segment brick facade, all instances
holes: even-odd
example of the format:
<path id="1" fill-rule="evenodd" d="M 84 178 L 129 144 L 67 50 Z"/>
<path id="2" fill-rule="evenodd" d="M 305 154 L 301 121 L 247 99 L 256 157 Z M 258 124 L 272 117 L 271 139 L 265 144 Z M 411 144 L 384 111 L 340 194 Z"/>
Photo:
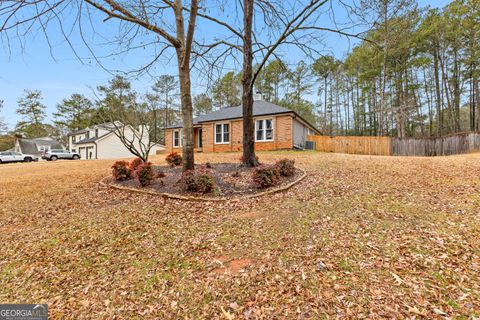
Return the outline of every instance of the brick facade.
<path id="1" fill-rule="evenodd" d="M 218 123 L 230 123 L 230 142 L 226 144 L 214 144 L 214 124 L 217 122 L 202 123 L 201 126 L 196 126 L 194 132 L 195 144 L 196 148 L 198 144 L 198 129 L 202 128 L 202 136 L 203 148 L 197 148 L 196 151 L 209 152 L 223 152 L 242 151 L 243 129 L 243 121 L 239 119 L 232 120 L 220 121 Z M 274 133 L 274 141 L 255 142 L 255 150 L 265 151 L 269 150 L 288 149 L 293 148 L 293 118 L 291 114 L 283 115 L 262 116 L 254 119 L 273 119 Z M 172 136 L 175 129 L 167 129 L 165 133 L 165 138 L 166 150 L 168 153 L 173 152 L 182 152 L 181 148 L 173 148 L 173 140 Z"/>

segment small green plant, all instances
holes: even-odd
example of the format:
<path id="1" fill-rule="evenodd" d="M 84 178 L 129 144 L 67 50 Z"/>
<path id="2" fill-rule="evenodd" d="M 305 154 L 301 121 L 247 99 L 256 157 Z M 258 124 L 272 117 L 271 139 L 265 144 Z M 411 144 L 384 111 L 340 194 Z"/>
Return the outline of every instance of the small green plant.
<path id="1" fill-rule="evenodd" d="M 185 171 L 182 175 L 181 182 L 185 190 L 188 191 L 203 193 L 204 194 L 213 192 L 214 188 L 214 180 L 211 174 L 206 170 L 199 169 L 201 170 L 189 170 Z"/>
<path id="2" fill-rule="evenodd" d="M 133 159 L 132 159 L 129 164 L 129 169 L 132 171 L 130 172 L 135 172 L 140 165 L 143 164 L 144 161 L 140 158 L 138 157 Z"/>
<path id="3" fill-rule="evenodd" d="M 267 188 L 277 184 L 280 178 L 280 173 L 278 167 L 274 165 L 270 165 L 268 166 L 261 166 L 254 169 L 253 174 L 253 181 L 256 187 L 260 189 Z"/>
<path id="4" fill-rule="evenodd" d="M 183 161 L 183 160 L 182 156 L 178 153 L 177 152 L 173 152 L 169 154 L 168 154 L 166 158 L 165 159 L 168 164 L 172 167 L 178 166 L 182 165 Z"/>
<path id="5" fill-rule="evenodd" d="M 135 176 L 136 178 L 139 182 L 142 187 L 148 186 L 152 184 L 153 181 L 155 176 L 154 171 L 150 162 L 145 162 L 138 166 L 136 171 L 135 172 Z"/>
<path id="6" fill-rule="evenodd" d="M 119 160 L 121 161 L 116 161 L 112 166 L 112 174 L 113 178 L 117 181 L 122 181 L 126 180 L 131 179 L 132 175 L 132 172 L 129 167 L 129 163 L 127 161 Z"/>
<path id="7" fill-rule="evenodd" d="M 295 160 L 286 159 L 282 159 L 278 161 L 277 160 L 276 164 L 281 176 L 292 176 L 295 172 L 295 168 L 294 163 L 295 165 Z"/>

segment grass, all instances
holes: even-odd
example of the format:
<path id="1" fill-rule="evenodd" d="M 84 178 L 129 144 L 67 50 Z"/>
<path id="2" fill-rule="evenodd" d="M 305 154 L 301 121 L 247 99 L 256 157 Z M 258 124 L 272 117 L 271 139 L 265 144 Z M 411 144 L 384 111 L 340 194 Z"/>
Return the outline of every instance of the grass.
<path id="1" fill-rule="evenodd" d="M 480 212 L 478 208 L 480 187 L 480 154 L 433 158 L 376 157 L 304 152 L 283 151 L 260 153 L 260 160 L 266 162 L 287 157 L 295 158 L 297 165 L 310 172 L 307 179 L 287 192 L 262 198 L 230 203 L 195 203 L 170 200 L 166 202 L 153 196 L 134 194 L 99 187 L 97 182 L 110 172 L 111 161 L 60 161 L 53 163 L 10 164 L 0 166 L 0 302 L 5 303 L 48 303 L 51 319 L 155 319 L 312 318 L 402 318 L 420 316 L 434 318 L 443 313 L 452 318 L 480 317 Z M 211 271 L 241 259 L 252 261 L 239 273 L 222 275 Z M 198 154 L 197 162 L 236 162 L 239 154 Z M 163 156 L 152 158 L 152 163 L 163 163 Z M 325 268 L 317 268 L 319 262 L 325 264 Z M 225 264 L 217 259 L 224 256 Z"/>

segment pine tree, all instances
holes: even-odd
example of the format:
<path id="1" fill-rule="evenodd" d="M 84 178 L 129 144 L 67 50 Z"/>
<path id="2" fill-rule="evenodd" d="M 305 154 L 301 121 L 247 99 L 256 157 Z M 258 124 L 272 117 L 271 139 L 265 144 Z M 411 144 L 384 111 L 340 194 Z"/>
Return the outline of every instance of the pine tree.
<path id="1" fill-rule="evenodd" d="M 57 111 L 53 114 L 54 118 L 54 124 L 60 127 L 65 127 L 69 130 L 77 130 L 86 127 L 90 125 L 92 120 L 92 116 L 94 112 L 93 107 L 93 103 L 88 99 L 80 94 L 76 93 L 71 95 L 69 99 L 63 99 L 61 103 L 57 104 Z"/>
<path id="2" fill-rule="evenodd" d="M 17 123 L 16 131 L 24 135 L 29 138 L 47 135 L 48 133 L 43 122 L 46 116 L 46 111 L 45 113 L 46 106 L 41 103 L 42 98 L 41 91 L 37 90 L 25 90 L 23 96 L 17 100 L 18 106 L 17 111 L 16 109 L 17 114 L 21 115 L 23 119 Z"/>

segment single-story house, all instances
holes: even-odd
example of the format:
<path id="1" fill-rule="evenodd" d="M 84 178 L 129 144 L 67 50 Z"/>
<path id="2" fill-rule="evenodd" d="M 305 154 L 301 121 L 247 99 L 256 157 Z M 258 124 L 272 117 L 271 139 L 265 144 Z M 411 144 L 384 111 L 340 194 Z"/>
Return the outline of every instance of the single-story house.
<path id="1" fill-rule="evenodd" d="M 304 149 L 308 134 L 320 134 L 319 130 L 309 123 L 294 111 L 262 100 L 255 100 L 253 106 L 253 114 L 255 126 L 255 150 L 267 150 L 290 149 L 296 148 Z M 242 106 L 224 108 L 193 118 L 195 151 L 210 152 L 219 152 L 238 151 L 242 150 L 243 131 Z M 181 152 L 182 144 L 182 123 L 165 128 L 165 143 L 167 152 Z"/>
<path id="2" fill-rule="evenodd" d="M 14 151 L 19 152 L 25 154 L 36 155 L 40 155 L 44 153 L 53 149 L 64 149 L 64 146 L 59 142 L 50 137 L 43 137 L 30 139 L 24 138 L 19 135 L 16 135 L 15 140 Z"/>
<path id="3" fill-rule="evenodd" d="M 133 142 L 138 149 L 140 145 L 141 128 L 136 129 L 129 126 L 123 127 L 123 125 L 108 123 L 103 123 L 73 132 L 68 135 L 69 151 L 79 153 L 81 158 L 85 160 L 92 159 L 112 159 L 133 157 L 133 155 L 125 146 L 117 135 L 117 130 L 124 130 L 123 135 Z M 150 151 L 149 155 L 154 155 L 159 150 L 164 150 L 165 148 L 159 144 L 154 144 Z M 145 134 L 141 141 L 145 146 L 148 142 L 148 138 Z"/>

